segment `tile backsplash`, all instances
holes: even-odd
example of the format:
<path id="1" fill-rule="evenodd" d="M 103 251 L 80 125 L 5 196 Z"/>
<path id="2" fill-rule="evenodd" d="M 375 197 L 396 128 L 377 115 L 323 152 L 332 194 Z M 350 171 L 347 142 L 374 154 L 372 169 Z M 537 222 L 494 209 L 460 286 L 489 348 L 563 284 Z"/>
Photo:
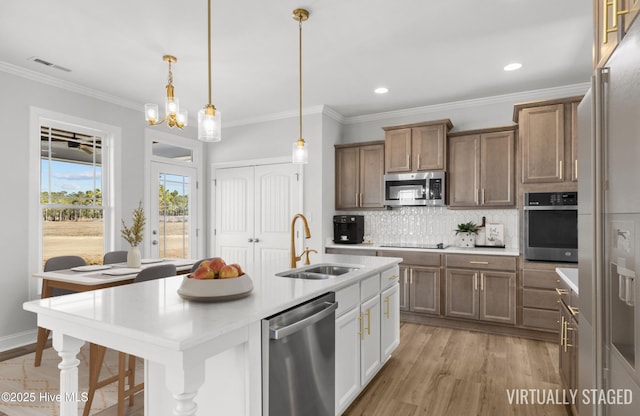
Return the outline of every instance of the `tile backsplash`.
<path id="1" fill-rule="evenodd" d="M 500 223 L 504 225 L 504 243 L 507 248 L 519 249 L 519 215 L 517 209 L 465 210 L 450 210 L 444 207 L 402 207 L 391 210 L 381 211 L 363 211 L 341 212 L 337 214 L 350 214 L 363 215 L 365 220 L 365 240 L 370 239 L 375 245 L 395 245 L 430 244 L 442 243 L 449 246 L 455 246 L 458 242 L 455 233 L 458 224 L 472 221 L 480 226 L 483 215 L 488 223 Z"/>

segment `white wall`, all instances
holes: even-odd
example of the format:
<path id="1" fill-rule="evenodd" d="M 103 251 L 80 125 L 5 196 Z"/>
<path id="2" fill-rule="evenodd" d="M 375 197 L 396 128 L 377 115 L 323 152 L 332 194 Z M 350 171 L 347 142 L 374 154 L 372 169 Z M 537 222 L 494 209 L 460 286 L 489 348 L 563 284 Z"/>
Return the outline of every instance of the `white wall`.
<path id="1" fill-rule="evenodd" d="M 0 71 L 0 89 L 3 93 L 3 98 L 0 102 L 0 112 L 3 122 L 2 143 L 5 149 L 0 156 L 0 177 L 2 181 L 3 203 L 0 208 L 3 220 L 3 232 L 0 241 L 0 262 L 3 266 L 2 275 L 3 296 L 0 305 L 0 351 L 8 349 L 35 340 L 36 316 L 23 310 L 22 303 L 28 300 L 28 285 L 31 273 L 28 254 L 37 247 L 37 241 L 30 241 L 27 233 L 29 221 L 38 221 L 28 217 L 29 189 L 29 177 L 39 172 L 29 172 L 30 107 L 36 107 L 85 119 L 120 127 L 122 136 L 122 175 L 125 186 L 116 191 L 116 204 L 121 204 L 123 216 L 128 216 L 137 205 L 139 200 L 144 200 L 143 190 L 145 178 L 143 166 L 144 154 L 144 131 L 145 125 L 142 109 L 136 110 L 54 86 L 5 72 Z M 119 238 L 116 247 L 125 248 L 125 243 Z M 191 129 L 185 133 L 196 137 L 196 131 Z"/>

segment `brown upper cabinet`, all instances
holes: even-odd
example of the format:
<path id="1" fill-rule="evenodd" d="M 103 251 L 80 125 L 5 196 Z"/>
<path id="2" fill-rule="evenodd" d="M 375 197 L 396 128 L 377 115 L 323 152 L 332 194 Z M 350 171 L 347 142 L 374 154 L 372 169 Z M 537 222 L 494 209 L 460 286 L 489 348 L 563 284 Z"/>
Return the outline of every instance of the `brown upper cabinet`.
<path id="1" fill-rule="evenodd" d="M 522 175 L 521 180 L 522 184 L 574 182 L 578 180 L 577 139 L 577 106 L 582 97 L 573 97 L 565 99 L 552 100 L 514 105 L 514 121 L 519 124 L 519 139 Z"/>
<path id="2" fill-rule="evenodd" d="M 515 136 L 514 132 L 515 126 L 451 133 L 449 137 L 449 207 L 502 207 L 515 205 Z"/>
<path id="3" fill-rule="evenodd" d="M 594 16 L 595 20 L 594 41 L 594 68 L 603 67 L 618 44 L 622 39 L 640 10 L 640 0 L 594 0 Z"/>
<path id="4" fill-rule="evenodd" d="M 448 119 L 398 126 L 384 127 L 385 133 L 385 173 L 413 172 L 439 170 L 446 170 L 447 134 L 452 127 L 452 122 Z"/>
<path id="5" fill-rule="evenodd" d="M 364 208 L 384 208 L 383 180 L 384 170 L 384 143 L 380 141 L 348 145 L 335 145 L 335 209 L 342 210 Z"/>

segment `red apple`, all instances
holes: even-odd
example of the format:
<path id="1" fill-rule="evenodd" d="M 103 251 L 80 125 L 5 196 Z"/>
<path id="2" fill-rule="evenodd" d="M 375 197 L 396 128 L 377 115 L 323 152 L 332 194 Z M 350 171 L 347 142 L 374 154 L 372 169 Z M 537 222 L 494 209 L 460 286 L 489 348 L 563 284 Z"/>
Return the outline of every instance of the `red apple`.
<path id="1" fill-rule="evenodd" d="M 244 273 L 240 265 L 236 263 L 232 263 L 231 266 L 236 268 L 238 272 L 238 276 L 240 276 L 244 274 Z"/>
<path id="2" fill-rule="evenodd" d="M 219 274 L 219 278 L 221 279 L 232 278 L 238 277 L 239 275 L 237 268 L 231 265 L 224 265 L 220 270 Z"/>
<path id="3" fill-rule="evenodd" d="M 203 260 L 199 265 L 199 267 L 209 267 L 209 266 L 211 262 L 211 260 Z"/>
<path id="4" fill-rule="evenodd" d="M 226 265 L 225 261 L 221 258 L 220 257 L 216 257 L 212 259 L 211 259 L 209 264 L 208 267 L 215 273 L 213 274 L 218 274 L 220 271 L 222 267 Z"/>
<path id="5" fill-rule="evenodd" d="M 208 267 L 199 267 L 193 274 L 193 278 L 198 279 L 214 279 L 215 277 L 215 273 Z"/>

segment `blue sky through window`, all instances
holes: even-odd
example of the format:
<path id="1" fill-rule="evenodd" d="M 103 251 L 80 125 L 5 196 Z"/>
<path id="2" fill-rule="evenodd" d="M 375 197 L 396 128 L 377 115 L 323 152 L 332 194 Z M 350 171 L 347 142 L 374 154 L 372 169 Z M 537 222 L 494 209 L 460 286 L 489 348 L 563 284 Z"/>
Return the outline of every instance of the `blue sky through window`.
<path id="1" fill-rule="evenodd" d="M 41 192 L 58 192 L 65 191 L 68 193 L 84 192 L 102 188 L 101 181 L 101 166 L 96 165 L 94 170 L 94 166 L 85 164 L 59 161 L 53 160 L 49 163 L 47 159 L 41 159 Z M 49 167 L 51 167 L 51 181 L 49 184 Z"/>

